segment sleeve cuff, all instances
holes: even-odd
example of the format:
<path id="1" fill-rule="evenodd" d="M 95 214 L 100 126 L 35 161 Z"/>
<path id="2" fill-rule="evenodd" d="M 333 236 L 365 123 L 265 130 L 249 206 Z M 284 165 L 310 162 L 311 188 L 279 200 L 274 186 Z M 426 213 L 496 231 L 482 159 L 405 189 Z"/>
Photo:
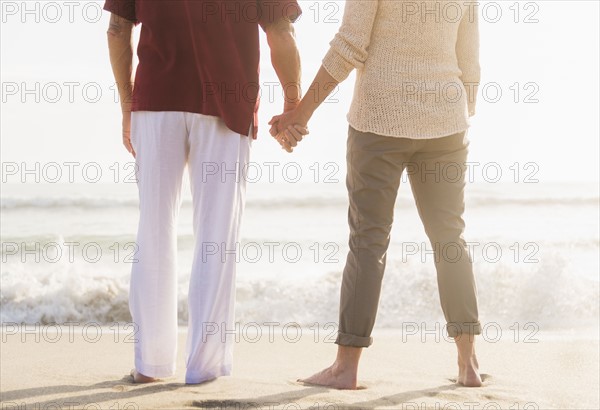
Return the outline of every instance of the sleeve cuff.
<path id="1" fill-rule="evenodd" d="M 468 98 L 469 98 L 467 102 L 468 113 L 469 117 L 475 116 L 476 112 L 477 95 L 476 94 L 474 95 L 469 95 Z"/>
<path id="2" fill-rule="evenodd" d="M 331 47 L 328 52 L 322 60 L 322 64 L 326 71 L 339 83 L 343 82 L 347 78 L 351 72 L 355 67 L 346 60 L 341 54 L 336 51 L 334 47 Z"/>
<path id="3" fill-rule="evenodd" d="M 469 103 L 468 106 L 468 116 L 471 117 L 475 116 L 476 112 L 476 104 L 474 103 Z"/>

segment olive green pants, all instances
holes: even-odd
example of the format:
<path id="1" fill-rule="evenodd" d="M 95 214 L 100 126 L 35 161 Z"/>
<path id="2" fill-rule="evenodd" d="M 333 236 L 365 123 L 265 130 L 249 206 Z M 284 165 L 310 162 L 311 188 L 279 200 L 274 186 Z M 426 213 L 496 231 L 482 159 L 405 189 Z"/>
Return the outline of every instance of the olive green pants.
<path id="1" fill-rule="evenodd" d="M 368 347 L 372 342 L 371 333 L 375 322 L 393 219 L 395 202 L 402 174 L 406 169 L 420 217 L 433 249 L 441 305 L 446 321 L 446 330 L 449 336 L 455 337 L 461 334 L 481 334 L 478 317 L 477 292 L 471 261 L 463 235 L 465 225 L 462 217 L 464 210 L 464 194 L 468 140 L 464 132 L 440 138 L 422 140 L 388 137 L 358 131 L 350 127 L 347 148 L 347 185 L 349 196 L 349 224 L 350 228 L 349 251 L 342 281 L 339 331 L 336 343 L 343 346 Z"/>

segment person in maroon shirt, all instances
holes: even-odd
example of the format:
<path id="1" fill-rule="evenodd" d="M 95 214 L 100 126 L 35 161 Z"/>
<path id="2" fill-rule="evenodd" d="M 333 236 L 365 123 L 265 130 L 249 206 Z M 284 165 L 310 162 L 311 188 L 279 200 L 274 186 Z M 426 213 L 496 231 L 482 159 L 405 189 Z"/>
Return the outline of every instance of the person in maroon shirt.
<path id="1" fill-rule="evenodd" d="M 135 158 L 140 204 L 140 217 L 136 243 L 137 249 L 131 275 L 129 306 L 136 332 L 134 382 L 149 382 L 174 375 L 177 347 L 177 222 L 181 198 L 180 194 L 184 168 L 188 165 L 193 201 L 194 258 L 189 283 L 186 383 L 195 384 L 231 373 L 234 323 L 235 270 L 240 221 L 244 207 L 245 189 L 244 171 L 247 167 L 251 142 L 257 135 L 257 112 L 259 101 L 259 26 L 265 31 L 271 52 L 271 60 L 284 90 L 284 112 L 293 109 L 300 100 L 300 63 L 293 26 L 301 11 L 295 0 L 106 0 L 104 8 L 111 13 L 108 41 L 111 61 L 121 100 L 123 145 Z M 138 48 L 139 63 L 132 86 L 133 60 L 132 33 L 136 25 L 142 26 Z"/>

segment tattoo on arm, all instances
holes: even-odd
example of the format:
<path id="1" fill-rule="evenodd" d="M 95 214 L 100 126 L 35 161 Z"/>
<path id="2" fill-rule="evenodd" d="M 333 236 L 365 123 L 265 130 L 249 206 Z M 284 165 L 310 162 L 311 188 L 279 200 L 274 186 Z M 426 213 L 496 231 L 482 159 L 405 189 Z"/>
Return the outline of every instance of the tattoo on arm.
<path id="1" fill-rule="evenodd" d="M 134 23 L 113 13 L 110 19 L 108 33 L 114 35 L 118 36 L 124 33 L 125 29 L 132 30 Z"/>
<path id="2" fill-rule="evenodd" d="M 292 33 L 292 35 L 295 35 L 295 32 L 293 24 L 288 18 L 281 18 L 266 25 L 265 30 L 268 35 L 272 33 Z"/>

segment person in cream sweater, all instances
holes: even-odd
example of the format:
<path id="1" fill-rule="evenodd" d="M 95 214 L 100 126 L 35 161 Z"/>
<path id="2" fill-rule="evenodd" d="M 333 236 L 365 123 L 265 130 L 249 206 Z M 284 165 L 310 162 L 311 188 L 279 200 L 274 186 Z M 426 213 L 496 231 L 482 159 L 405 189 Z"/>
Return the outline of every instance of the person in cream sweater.
<path id="1" fill-rule="evenodd" d="M 469 119 L 475 112 L 477 90 L 480 79 L 478 13 L 477 2 L 385 0 L 347 0 L 342 24 L 322 62 L 322 66 L 304 97 L 295 110 L 273 117 L 271 133 L 289 153 L 308 132 L 307 124 L 315 111 L 337 85 L 357 69 L 354 95 L 348 115 L 349 131 L 347 146 L 347 185 L 349 196 L 349 250 L 341 287 L 337 358 L 331 366 L 301 381 L 343 389 L 357 389 L 358 365 L 362 349 L 371 345 L 393 219 L 395 201 L 402 173 L 406 170 L 421 219 L 433 250 L 441 305 L 445 319 L 445 332 L 455 340 L 458 352 L 458 383 L 476 388 L 482 384 L 474 345 L 475 335 L 482 333 L 478 315 L 477 290 L 471 261 L 463 234 L 465 226 L 463 218 Z"/>

